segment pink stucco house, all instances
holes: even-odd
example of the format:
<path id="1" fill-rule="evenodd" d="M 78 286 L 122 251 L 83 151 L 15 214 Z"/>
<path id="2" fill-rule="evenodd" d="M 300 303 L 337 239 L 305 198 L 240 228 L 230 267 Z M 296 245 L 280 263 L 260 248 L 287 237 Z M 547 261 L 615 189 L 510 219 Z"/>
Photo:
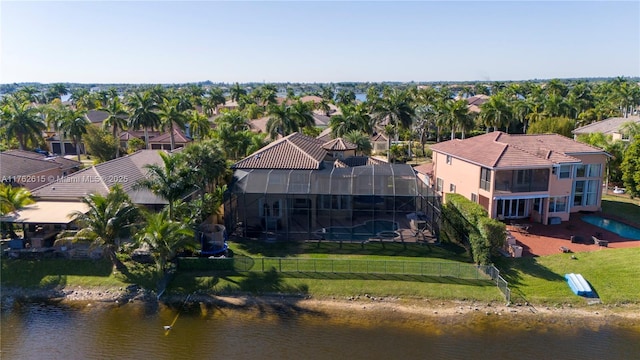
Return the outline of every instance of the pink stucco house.
<path id="1" fill-rule="evenodd" d="M 479 204 L 486 209 L 493 218 L 504 219 L 528 219 L 545 224 L 568 220 L 570 213 L 581 211 L 597 211 L 601 209 L 602 184 L 609 155 L 602 150 L 556 134 L 530 135 L 517 135 L 500 132 L 493 132 L 463 140 L 457 139 L 432 145 L 433 159 L 432 180 L 435 190 L 446 198 L 446 193 L 458 193 Z"/>

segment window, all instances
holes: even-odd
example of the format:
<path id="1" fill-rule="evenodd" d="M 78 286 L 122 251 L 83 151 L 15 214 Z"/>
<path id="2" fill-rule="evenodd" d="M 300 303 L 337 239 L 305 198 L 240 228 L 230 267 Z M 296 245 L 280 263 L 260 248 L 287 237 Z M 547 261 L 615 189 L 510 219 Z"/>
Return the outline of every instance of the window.
<path id="1" fill-rule="evenodd" d="M 630 133 L 628 132 L 621 132 L 620 134 L 621 136 L 621 140 L 624 141 L 629 141 L 630 139 Z"/>
<path id="2" fill-rule="evenodd" d="M 542 199 L 540 198 L 535 198 L 534 201 L 534 206 L 533 210 L 541 214 L 542 212 Z"/>
<path id="3" fill-rule="evenodd" d="M 481 168 L 480 188 L 487 191 L 490 191 L 491 179 L 491 170 L 487 168 Z"/>
<path id="4" fill-rule="evenodd" d="M 446 163 L 450 165 L 452 164 L 452 156 L 450 155 L 446 155 Z"/>
<path id="5" fill-rule="evenodd" d="M 443 191 L 443 179 L 439 178 L 437 178 L 436 181 L 436 191 L 441 192 Z"/>
<path id="6" fill-rule="evenodd" d="M 558 178 L 562 179 L 571 178 L 571 174 L 572 166 L 570 165 L 561 165 L 559 169 L 559 173 Z"/>
<path id="7" fill-rule="evenodd" d="M 590 164 L 589 166 L 588 164 L 587 177 L 599 177 L 601 174 L 601 164 Z"/>
<path id="8" fill-rule="evenodd" d="M 549 198 L 549 212 L 566 212 L 567 210 L 567 203 L 568 197 L 564 196 L 565 197 L 555 197 Z"/>
<path id="9" fill-rule="evenodd" d="M 582 206 L 583 199 L 584 193 L 585 182 L 586 181 L 582 180 L 580 181 L 576 181 L 574 185 L 573 204 L 573 206 Z"/>
<path id="10" fill-rule="evenodd" d="M 474 193 L 472 193 L 471 196 L 471 201 L 475 203 L 479 202 L 478 201 L 478 195 Z"/>
<path id="11" fill-rule="evenodd" d="M 516 173 L 516 184 L 518 185 L 522 185 L 531 183 L 531 170 L 517 170 Z"/>
<path id="12" fill-rule="evenodd" d="M 452 193 L 455 193 L 456 191 L 456 185 L 452 183 L 451 185 L 450 183 L 450 190 L 448 190 Z"/>
<path id="13" fill-rule="evenodd" d="M 577 165 L 576 168 L 576 177 L 585 177 L 586 171 L 586 166 L 584 165 Z"/>
<path id="14" fill-rule="evenodd" d="M 573 200 L 573 206 L 589 206 L 596 205 L 597 201 L 600 181 L 598 180 L 583 180 L 579 181 L 576 181 L 574 185 Z"/>

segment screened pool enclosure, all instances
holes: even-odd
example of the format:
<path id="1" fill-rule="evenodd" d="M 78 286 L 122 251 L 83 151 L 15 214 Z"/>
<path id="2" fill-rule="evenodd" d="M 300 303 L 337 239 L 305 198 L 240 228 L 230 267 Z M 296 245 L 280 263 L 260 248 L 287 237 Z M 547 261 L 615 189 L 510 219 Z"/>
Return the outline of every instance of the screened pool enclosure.
<path id="1" fill-rule="evenodd" d="M 317 170 L 275 170 L 264 169 L 236 170 L 225 201 L 225 219 L 227 227 L 242 236 L 270 240 L 317 240 L 364 241 L 372 238 L 396 240 L 423 238 L 437 239 L 439 231 L 441 198 L 417 178 L 411 166 L 403 164 L 377 164 L 351 167 L 333 167 Z"/>

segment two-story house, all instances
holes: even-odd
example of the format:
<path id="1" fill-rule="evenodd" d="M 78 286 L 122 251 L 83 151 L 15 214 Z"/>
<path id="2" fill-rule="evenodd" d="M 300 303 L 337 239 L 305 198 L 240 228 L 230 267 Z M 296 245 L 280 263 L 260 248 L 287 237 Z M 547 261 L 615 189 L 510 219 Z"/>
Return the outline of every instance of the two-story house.
<path id="1" fill-rule="evenodd" d="M 602 180 L 605 173 L 607 160 L 610 155 L 602 150 L 556 134 L 532 135 L 517 135 L 500 132 L 494 132 L 462 140 L 456 139 L 432 145 L 433 157 L 433 174 L 435 190 L 446 197 L 446 193 L 458 193 L 479 204 L 486 209 L 493 218 L 504 219 L 519 219 L 526 218 L 545 224 L 568 220 L 571 213 L 582 211 L 597 211 L 601 209 Z"/>

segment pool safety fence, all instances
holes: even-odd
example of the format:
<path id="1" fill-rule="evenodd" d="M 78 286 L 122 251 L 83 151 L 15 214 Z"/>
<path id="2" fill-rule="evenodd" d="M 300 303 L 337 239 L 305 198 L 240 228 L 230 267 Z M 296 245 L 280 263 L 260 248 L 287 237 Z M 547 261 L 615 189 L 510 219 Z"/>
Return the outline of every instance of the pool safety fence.
<path id="1" fill-rule="evenodd" d="M 281 273 L 317 273 L 399 275 L 447 277 L 474 280 L 496 280 L 493 276 L 500 273 L 491 264 L 490 266 L 460 263 L 401 260 L 370 260 L 348 259 L 318 259 L 267 257 L 244 257 L 240 256 L 232 258 L 209 259 L 201 258 L 181 258 L 179 262 L 179 268 L 185 270 L 209 270 L 247 272 L 265 272 L 274 270 Z"/>

